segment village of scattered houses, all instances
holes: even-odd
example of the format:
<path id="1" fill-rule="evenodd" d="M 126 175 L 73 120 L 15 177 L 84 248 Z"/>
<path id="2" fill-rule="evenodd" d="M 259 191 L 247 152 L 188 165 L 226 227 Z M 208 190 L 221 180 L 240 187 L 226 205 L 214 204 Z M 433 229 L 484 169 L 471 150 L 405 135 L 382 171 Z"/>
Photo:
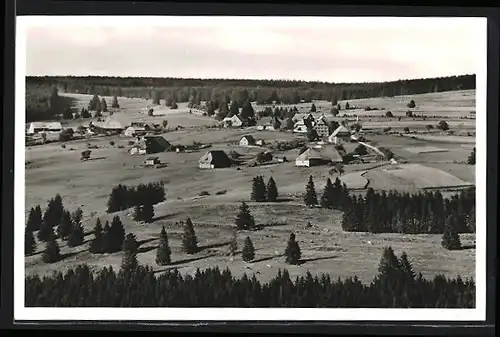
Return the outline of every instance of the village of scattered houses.
<path id="1" fill-rule="evenodd" d="M 295 162 L 296 166 L 314 166 L 329 163 L 341 163 L 344 159 L 335 146 L 347 142 L 356 141 L 360 131 L 349 130 L 344 123 L 330 133 L 330 120 L 323 114 L 316 118 L 311 112 L 305 114 L 296 114 L 292 117 L 294 133 L 307 133 L 308 129 L 313 128 L 322 140 L 315 147 L 310 147 L 296 158 Z M 128 150 L 131 155 L 140 155 L 164 152 L 171 149 L 171 145 L 161 134 L 161 126 L 153 123 L 133 122 L 125 127 L 118 121 L 109 118 L 105 120 L 100 120 L 96 122 L 91 122 L 86 126 L 79 126 L 80 132 L 85 132 L 88 136 L 97 135 L 115 135 L 120 134 L 125 137 L 135 138 L 136 142 Z M 226 153 L 222 150 L 209 150 L 199 159 L 199 168 L 204 169 L 224 168 L 231 166 L 231 161 Z M 43 133 L 60 133 L 64 128 L 60 122 L 31 122 L 26 131 L 27 136 L 31 136 Z M 257 123 L 256 129 L 260 131 L 273 131 L 282 129 L 285 121 L 275 117 L 263 117 Z M 222 126 L 229 128 L 242 128 L 248 126 L 247 121 L 239 115 L 235 115 L 222 120 Z M 257 140 L 251 135 L 243 135 L 239 142 L 239 146 L 245 147 L 264 146 L 264 140 Z M 157 157 L 148 157 L 145 163 L 152 165 L 159 162 Z"/>

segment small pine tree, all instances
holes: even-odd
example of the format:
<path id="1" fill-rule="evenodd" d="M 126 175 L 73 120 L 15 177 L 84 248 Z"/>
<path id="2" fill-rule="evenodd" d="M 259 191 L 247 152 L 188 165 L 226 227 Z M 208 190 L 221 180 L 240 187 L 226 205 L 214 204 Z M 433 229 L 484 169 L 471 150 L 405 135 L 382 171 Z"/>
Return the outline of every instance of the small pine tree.
<path id="1" fill-rule="evenodd" d="M 255 224 L 254 218 L 253 217 L 250 213 L 250 211 L 248 205 L 244 202 L 242 202 L 239 209 L 235 222 L 236 228 L 239 230 L 250 230 L 254 228 Z"/>
<path id="2" fill-rule="evenodd" d="M 461 243 L 460 236 L 456 228 L 457 226 L 457 222 L 453 214 L 448 217 L 446 221 L 441 243 L 443 248 L 450 250 L 459 250 L 462 248 Z"/>
<path id="3" fill-rule="evenodd" d="M 251 200 L 258 202 L 261 202 L 266 201 L 266 187 L 263 180 L 262 176 L 258 176 L 253 178 L 252 187 Z"/>
<path id="4" fill-rule="evenodd" d="M 111 240 L 111 246 L 112 252 L 116 252 L 121 250 L 125 237 L 125 230 L 119 216 L 114 216 L 112 220 L 110 228 Z"/>
<path id="5" fill-rule="evenodd" d="M 399 262 L 400 270 L 403 276 L 406 280 L 411 281 L 415 280 L 416 275 L 410 262 L 406 253 L 407 252 L 403 252 L 399 260 Z"/>
<path id="6" fill-rule="evenodd" d="M 285 252 L 286 260 L 287 263 L 292 265 L 296 265 L 300 264 L 301 252 L 299 245 L 295 238 L 295 234 L 291 233 L 289 238 Z"/>
<path id="7" fill-rule="evenodd" d="M 112 108 L 119 108 L 118 100 L 116 95 L 115 95 L 112 100 Z"/>
<path id="8" fill-rule="evenodd" d="M 160 233 L 160 241 L 156 254 L 156 263 L 161 266 L 168 265 L 171 263 L 171 250 L 169 246 L 168 237 L 164 225 Z"/>
<path id="9" fill-rule="evenodd" d="M 276 202 L 278 197 L 278 190 L 275 182 L 272 176 L 270 178 L 267 185 L 267 200 L 270 202 Z"/>
<path id="10" fill-rule="evenodd" d="M 103 253 L 103 228 L 101 224 L 101 222 L 99 218 L 97 218 L 96 223 L 94 229 L 94 238 L 91 242 L 90 244 L 89 251 L 93 254 L 99 254 Z"/>
<path id="11" fill-rule="evenodd" d="M 36 250 L 36 243 L 35 238 L 32 231 L 28 229 L 27 225 L 25 231 L 25 255 L 28 256 L 32 255 Z"/>
<path id="12" fill-rule="evenodd" d="M 63 214 L 59 225 L 57 228 L 57 233 L 60 238 L 64 240 L 67 240 L 69 235 L 72 230 L 73 226 L 73 223 L 70 212 L 64 209 Z"/>
<path id="13" fill-rule="evenodd" d="M 40 229 L 37 234 L 38 241 L 47 242 L 50 238 L 51 233 L 53 233 L 53 229 L 52 226 L 45 222 L 44 223 L 43 221 Z"/>
<path id="14" fill-rule="evenodd" d="M 229 247 L 230 253 L 233 257 L 235 255 L 238 247 L 237 244 L 237 233 L 238 232 L 234 231 L 230 243 Z"/>
<path id="15" fill-rule="evenodd" d="M 143 215 L 143 206 L 141 205 L 136 205 L 134 208 L 133 219 L 138 222 L 143 221 L 144 216 Z"/>
<path id="16" fill-rule="evenodd" d="M 111 228 L 108 221 L 107 220 L 103 228 L 102 245 L 102 253 L 109 253 L 113 252 L 113 241 Z"/>
<path id="17" fill-rule="evenodd" d="M 250 238 L 250 237 L 247 236 L 244 242 L 244 245 L 242 251 L 242 257 L 243 261 L 248 262 L 252 261 L 255 257 L 255 250 L 252 242 Z"/>
<path id="18" fill-rule="evenodd" d="M 193 254 L 197 252 L 198 252 L 198 245 L 197 238 L 194 229 L 193 224 L 190 218 L 187 218 L 184 228 L 184 231 L 182 239 L 182 246 L 184 251 L 188 254 Z"/>
<path id="19" fill-rule="evenodd" d="M 387 276 L 392 276 L 396 275 L 401 268 L 397 257 L 394 253 L 393 249 L 389 246 L 390 247 L 385 247 L 378 267 L 378 271 L 380 275 Z"/>
<path id="20" fill-rule="evenodd" d="M 107 103 L 104 97 L 101 100 L 100 107 L 101 105 L 101 110 L 102 112 L 106 112 L 108 111 L 107 108 Z"/>
<path id="21" fill-rule="evenodd" d="M 52 228 L 51 227 L 51 232 L 50 232 L 48 240 L 46 241 L 45 250 L 42 255 L 42 260 L 46 263 L 53 263 L 58 261 L 61 259 L 60 250 L 59 246 L 56 240 L 56 236 Z"/>
<path id="22" fill-rule="evenodd" d="M 42 223 L 42 212 L 39 204 L 37 206 L 33 208 L 34 207 L 31 208 L 29 213 L 28 218 L 26 225 L 26 229 L 30 231 L 36 231 L 40 230 Z"/>
<path id="23" fill-rule="evenodd" d="M 130 233 L 126 235 L 123 243 L 123 247 L 121 247 L 125 253 L 121 265 L 121 269 L 126 272 L 135 270 L 138 266 L 137 256 L 138 244 L 134 234 Z"/>
<path id="24" fill-rule="evenodd" d="M 467 163 L 470 165 L 475 165 L 476 161 L 476 148 L 474 147 L 472 152 L 470 154 L 467 160 Z"/>
<path id="25" fill-rule="evenodd" d="M 320 203 L 321 207 L 326 208 L 333 208 L 335 205 L 335 197 L 336 191 L 332 182 L 330 178 L 328 178 L 322 195 L 321 198 Z"/>
<path id="26" fill-rule="evenodd" d="M 154 216 L 155 215 L 154 211 L 154 207 L 152 203 L 148 201 L 142 206 L 142 220 L 147 223 L 149 223 L 153 222 Z"/>
<path id="27" fill-rule="evenodd" d="M 84 241 L 84 229 L 81 223 L 77 223 L 79 224 L 74 224 L 71 229 L 71 231 L 68 237 L 68 247 L 74 247 L 82 245 Z"/>
<path id="28" fill-rule="evenodd" d="M 316 194 L 315 187 L 312 175 L 311 175 L 308 182 L 306 186 L 306 192 L 304 197 L 304 201 L 307 206 L 312 207 L 318 204 L 318 202 Z"/>

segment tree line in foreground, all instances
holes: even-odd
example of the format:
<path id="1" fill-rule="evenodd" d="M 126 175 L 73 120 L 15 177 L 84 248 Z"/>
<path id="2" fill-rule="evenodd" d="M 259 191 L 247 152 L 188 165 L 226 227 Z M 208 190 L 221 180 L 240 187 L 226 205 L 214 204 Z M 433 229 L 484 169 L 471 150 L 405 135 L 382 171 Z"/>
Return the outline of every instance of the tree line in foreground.
<path id="1" fill-rule="evenodd" d="M 314 276 L 309 272 L 293 280 L 287 270 L 280 270 L 276 276 L 268 282 L 261 282 L 254 276 L 234 277 L 228 269 L 221 270 L 216 267 L 203 270 L 198 269 L 194 275 L 183 275 L 176 269 L 170 269 L 159 275 L 150 267 L 139 265 L 126 254 L 123 260 L 121 269 L 117 272 L 110 267 L 93 273 L 87 265 L 81 265 L 63 272 L 57 272 L 50 276 L 41 277 L 37 275 L 25 277 L 25 305 L 29 307 L 319 307 L 376 308 L 475 308 L 475 283 L 473 279 L 449 278 L 439 274 L 432 279 L 426 279 L 420 274 L 416 274 L 405 252 L 398 259 L 391 247 L 385 247 L 378 268 L 378 275 L 368 284 L 363 284 L 356 276 L 343 279 L 334 280 L 326 274 Z M 131 250 L 135 249 L 132 242 L 127 249 Z"/>
<path id="2" fill-rule="evenodd" d="M 92 95 L 126 97 L 143 97 L 152 100 L 156 103 L 160 103 L 160 99 L 164 100 L 166 106 L 172 106 L 176 102 L 189 102 L 190 106 L 197 106 L 202 101 L 209 101 L 214 110 L 221 106 L 227 109 L 227 104 L 234 101 L 241 108 L 246 100 L 260 104 L 270 104 L 274 103 L 295 104 L 317 100 L 329 100 L 336 106 L 338 100 L 348 100 L 372 97 L 406 95 L 445 91 L 475 89 L 475 75 L 463 75 L 437 78 L 405 80 L 377 83 L 334 83 L 274 80 L 189 79 L 159 78 L 127 78 L 90 76 L 86 77 L 27 77 L 26 82 L 27 121 L 53 118 L 71 107 L 71 104 L 65 104 L 59 109 L 52 109 L 48 104 L 51 90 L 58 90 L 62 92 L 88 94 Z"/>

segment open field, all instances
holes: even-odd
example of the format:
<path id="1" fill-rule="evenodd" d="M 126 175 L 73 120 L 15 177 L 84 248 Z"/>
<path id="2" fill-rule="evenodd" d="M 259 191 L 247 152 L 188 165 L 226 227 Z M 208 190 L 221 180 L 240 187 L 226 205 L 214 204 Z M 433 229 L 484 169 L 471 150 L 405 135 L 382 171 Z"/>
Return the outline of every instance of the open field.
<path id="1" fill-rule="evenodd" d="M 377 190 L 393 190 L 417 192 L 427 188 L 445 188 L 475 183 L 475 167 L 465 164 L 475 137 L 449 136 L 435 133 L 428 135 L 366 135 L 372 145 L 392 150 L 400 164 L 390 165 L 387 161 L 344 165 L 344 174 L 331 173 L 329 166 L 295 167 L 295 159 L 300 149 L 272 153 L 276 157 L 288 157 L 288 162 L 258 167 L 241 166 L 214 170 L 199 170 L 198 161 L 206 150 L 182 153 L 168 152 L 155 154 L 167 167 L 157 169 L 142 167 L 145 156 L 132 156 L 127 153 L 129 138 L 120 136 L 102 137 L 67 142 L 64 149 L 59 142 L 26 148 L 26 187 L 25 211 L 38 204 L 44 208 L 48 199 L 60 192 L 65 207 L 72 211 L 80 206 L 84 213 L 85 231 L 91 231 L 98 216 L 104 222 L 119 213 L 127 232 L 134 232 L 142 244 L 138 258 L 141 263 L 150 264 L 157 270 L 165 269 L 154 264 L 155 247 L 162 224 L 166 226 L 176 268 L 188 274 L 207 266 L 229 267 L 235 275 L 258 273 L 257 277 L 265 280 L 274 276 L 279 268 L 288 268 L 292 277 L 308 271 L 343 277 L 355 275 L 367 282 L 375 275 L 383 246 L 391 245 L 398 255 L 405 249 L 416 271 L 430 277 L 439 272 L 452 276 L 473 276 L 475 272 L 475 251 L 471 249 L 451 252 L 441 248 L 441 235 L 364 234 L 343 232 L 340 225 L 341 212 L 304 207 L 302 197 L 308 177 L 313 176 L 319 197 L 327 178 L 334 180 L 337 176 L 353 191 L 371 187 Z M 152 101 L 118 97 L 120 107 L 111 117 L 126 125 L 133 121 L 153 121 L 159 124 L 165 118 L 172 129 L 181 124 L 185 129 L 167 131 L 164 136 L 170 143 L 187 145 L 198 142 L 229 152 L 236 151 L 249 161 L 263 149 L 239 147 L 238 142 L 242 135 L 249 134 L 266 141 L 305 139 L 305 135 L 274 131 L 258 131 L 254 128 L 240 129 L 206 128 L 217 123 L 213 118 L 190 113 L 186 104 L 179 103 L 179 109 L 173 110 L 163 107 L 157 111 L 158 116 L 149 117 L 144 110 Z M 456 92 L 348 101 L 352 105 L 391 109 L 395 116 L 405 114 L 407 101 L 414 99 L 417 105 L 415 112 L 436 115 L 448 114 L 447 122 L 452 130 L 462 124 L 474 131 L 475 120 L 460 120 L 461 116 L 475 110 L 474 91 Z M 167 200 L 155 206 L 155 222 L 146 225 L 132 221 L 129 210 L 113 214 L 105 214 L 106 203 L 113 187 L 118 184 L 135 185 L 159 180 L 165 181 Z M 246 234 L 251 237 L 256 249 L 256 263 L 244 264 L 238 255 L 232 259 L 225 254 L 240 201 L 248 202 L 257 223 L 266 224 L 275 221 L 287 221 L 286 226 L 266 227 L 259 231 L 239 234 L 240 249 Z M 63 261 L 49 265 L 40 262 L 40 254 L 26 258 L 27 273 L 47 273 L 83 263 L 96 268 L 109 265 L 118 268 L 122 254 L 91 255 L 84 246 L 70 249 L 61 242 L 61 252 L 67 255 Z M 281 201 L 277 203 L 250 203 L 251 179 L 261 174 L 266 181 L 272 176 L 277 184 Z M 193 220 L 202 251 L 194 256 L 185 255 L 180 249 L 181 230 L 174 222 L 188 218 Z M 292 231 L 296 234 L 306 263 L 297 267 L 286 265 L 282 256 L 289 235 Z M 365 122 L 361 118 L 362 125 L 393 125 L 400 129 L 418 122 L 420 128 L 437 121 L 390 120 L 390 124 L 381 117 L 379 122 Z M 92 160 L 80 162 L 80 153 L 89 143 L 99 147 L 92 150 Z M 88 105 L 91 95 L 63 94 L 78 98 L 79 107 Z M 474 243 L 474 235 L 460 236 L 465 245 Z M 317 102 L 318 108 L 329 111 L 331 103 Z M 358 144 L 348 142 L 346 149 L 352 152 Z M 72 127 L 88 121 L 71 121 L 66 125 Z M 299 104 L 298 109 L 309 109 L 311 104 Z M 110 107 L 112 97 L 105 97 Z M 201 192 L 209 192 L 207 196 L 200 197 Z M 305 227 L 309 220 L 313 227 Z M 43 245 L 39 244 L 38 251 L 43 250 Z M 366 112 L 375 114 L 383 110 Z M 359 108 L 360 117 L 365 112 Z M 93 238 L 90 233 L 85 240 Z"/>

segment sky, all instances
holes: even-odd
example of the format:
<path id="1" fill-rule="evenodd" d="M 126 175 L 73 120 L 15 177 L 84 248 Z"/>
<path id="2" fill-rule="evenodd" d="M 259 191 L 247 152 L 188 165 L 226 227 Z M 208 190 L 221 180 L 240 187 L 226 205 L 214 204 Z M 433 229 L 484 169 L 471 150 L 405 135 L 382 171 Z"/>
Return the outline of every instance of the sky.
<path id="1" fill-rule="evenodd" d="M 206 78 L 279 79 L 334 82 L 378 82 L 405 79 L 468 74 L 476 73 L 487 54 L 480 43 L 486 35 L 486 20 L 478 18 L 394 18 L 276 17 L 67 17 L 18 17 L 17 32 L 25 36 L 26 76 L 91 76 Z"/>

